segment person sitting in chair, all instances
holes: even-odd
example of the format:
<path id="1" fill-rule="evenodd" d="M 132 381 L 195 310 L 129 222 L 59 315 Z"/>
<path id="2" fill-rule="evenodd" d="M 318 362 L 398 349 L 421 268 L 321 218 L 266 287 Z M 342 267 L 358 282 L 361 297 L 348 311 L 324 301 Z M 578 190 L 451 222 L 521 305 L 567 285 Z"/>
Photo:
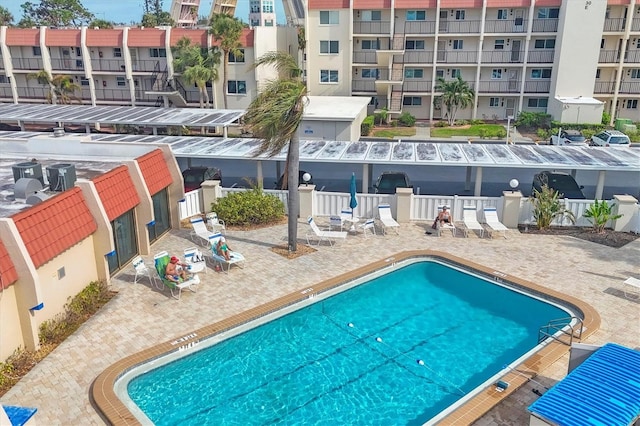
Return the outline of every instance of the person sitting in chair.
<path id="1" fill-rule="evenodd" d="M 439 213 L 432 226 L 432 229 L 438 229 L 438 227 L 442 227 L 445 223 L 451 223 L 451 217 L 449 211 L 446 206 L 443 206 L 441 212 Z M 429 233 L 429 231 L 426 232 Z"/>
<path id="2" fill-rule="evenodd" d="M 165 278 L 170 281 L 177 283 L 179 283 L 180 279 L 185 280 L 189 279 L 186 269 L 188 266 L 187 264 L 180 261 L 178 257 L 172 256 L 169 263 L 167 265 L 165 271 Z"/>
<path id="3" fill-rule="evenodd" d="M 228 262 L 231 258 L 230 254 L 231 250 L 227 244 L 225 239 L 226 238 L 222 237 L 218 240 L 218 242 L 216 246 L 216 250 L 217 254 L 225 258 Z"/>

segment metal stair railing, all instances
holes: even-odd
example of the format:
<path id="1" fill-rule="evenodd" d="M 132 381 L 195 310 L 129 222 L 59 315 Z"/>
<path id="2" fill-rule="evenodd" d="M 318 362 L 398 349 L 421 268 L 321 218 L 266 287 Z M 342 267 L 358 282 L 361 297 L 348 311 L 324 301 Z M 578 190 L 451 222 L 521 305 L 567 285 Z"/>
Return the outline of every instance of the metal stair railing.
<path id="1" fill-rule="evenodd" d="M 545 325 L 540 328 L 538 334 L 538 344 L 547 338 L 551 338 L 565 345 L 571 346 L 574 338 L 581 340 L 584 327 L 583 319 L 573 316 L 551 320 Z M 568 335 L 569 341 L 567 341 L 561 337 L 567 337 Z M 575 321 L 575 324 L 571 324 Z"/>

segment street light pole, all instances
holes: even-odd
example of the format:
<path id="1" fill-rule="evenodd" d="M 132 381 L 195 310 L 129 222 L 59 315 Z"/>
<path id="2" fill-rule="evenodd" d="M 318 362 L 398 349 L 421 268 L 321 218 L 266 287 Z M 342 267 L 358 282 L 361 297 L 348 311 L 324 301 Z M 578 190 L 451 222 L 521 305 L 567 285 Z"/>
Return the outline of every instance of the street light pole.
<path id="1" fill-rule="evenodd" d="M 510 123 L 511 121 L 514 117 L 510 115 L 510 116 L 507 117 L 508 120 L 507 125 L 507 131 L 506 144 L 509 144 L 510 134 Z"/>

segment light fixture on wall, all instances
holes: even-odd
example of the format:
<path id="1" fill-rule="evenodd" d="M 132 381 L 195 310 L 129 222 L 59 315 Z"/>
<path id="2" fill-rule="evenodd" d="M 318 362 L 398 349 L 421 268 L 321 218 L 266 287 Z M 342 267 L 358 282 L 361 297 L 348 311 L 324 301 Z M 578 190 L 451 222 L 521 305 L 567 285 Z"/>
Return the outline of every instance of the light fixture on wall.
<path id="1" fill-rule="evenodd" d="M 452 40 L 448 40 L 450 41 L 448 43 L 450 47 L 452 44 Z"/>
<path id="2" fill-rule="evenodd" d="M 355 72 L 356 77 L 358 74 L 358 70 L 356 67 Z"/>

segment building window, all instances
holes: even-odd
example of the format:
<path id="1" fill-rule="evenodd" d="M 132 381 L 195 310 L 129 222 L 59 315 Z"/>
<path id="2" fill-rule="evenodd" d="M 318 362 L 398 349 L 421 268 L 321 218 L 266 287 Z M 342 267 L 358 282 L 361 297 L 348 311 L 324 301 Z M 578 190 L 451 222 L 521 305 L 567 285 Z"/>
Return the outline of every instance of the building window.
<path id="1" fill-rule="evenodd" d="M 417 96 L 405 96 L 403 99 L 403 105 L 406 106 L 421 106 L 422 104 L 422 98 Z"/>
<path id="2" fill-rule="evenodd" d="M 545 108 L 547 107 L 548 99 L 546 98 L 532 98 L 528 99 L 528 107 L 531 108 Z"/>
<path id="3" fill-rule="evenodd" d="M 531 78 L 534 79 L 547 79 L 551 78 L 551 68 L 546 68 L 542 69 L 532 69 L 531 72 Z"/>
<path id="4" fill-rule="evenodd" d="M 87 78 L 83 77 L 81 77 L 80 80 L 81 86 L 89 86 L 90 84 L 89 85 L 89 80 Z"/>
<path id="5" fill-rule="evenodd" d="M 228 82 L 227 93 L 232 94 L 246 94 L 246 81 L 229 80 Z"/>
<path id="6" fill-rule="evenodd" d="M 495 39 L 494 48 L 496 50 L 503 50 L 504 48 L 505 40 L 503 39 L 497 39 L 496 41 Z"/>
<path id="7" fill-rule="evenodd" d="M 462 50 L 463 48 L 463 40 L 461 39 L 457 40 L 453 40 L 453 49 L 456 50 Z"/>
<path id="8" fill-rule="evenodd" d="M 336 70 L 320 70 L 320 82 L 323 83 L 338 83 L 338 71 Z"/>
<path id="9" fill-rule="evenodd" d="M 75 62 L 76 68 L 81 69 L 83 68 L 83 61 L 81 60 L 76 60 Z"/>
<path id="10" fill-rule="evenodd" d="M 465 18 L 465 10 L 456 10 L 455 13 L 455 20 L 464 20 Z"/>
<path id="11" fill-rule="evenodd" d="M 538 19 L 557 19 L 559 15 L 559 8 L 551 8 L 543 7 L 545 8 L 540 8 L 538 11 Z"/>
<path id="12" fill-rule="evenodd" d="M 601 41 L 600 48 L 603 49 L 604 49 L 605 45 L 605 39 L 601 39 Z"/>
<path id="13" fill-rule="evenodd" d="M 405 49 L 408 50 L 424 50 L 425 48 L 425 44 L 424 40 L 406 40 L 405 43 Z"/>
<path id="14" fill-rule="evenodd" d="M 263 13 L 274 13 L 274 2 L 270 0 L 264 0 L 262 4 L 262 9 Z"/>
<path id="15" fill-rule="evenodd" d="M 150 47 L 149 52 L 150 57 L 156 57 L 154 58 L 162 57 L 166 57 L 166 49 L 162 48 L 151 48 Z"/>
<path id="16" fill-rule="evenodd" d="M 426 19 L 426 11 L 424 10 L 408 10 L 406 13 L 406 21 L 425 21 Z"/>
<path id="17" fill-rule="evenodd" d="M 631 78 L 634 79 L 639 79 L 640 77 L 640 69 L 631 69 Z"/>
<path id="18" fill-rule="evenodd" d="M 121 58 L 122 56 L 122 52 L 121 48 L 114 48 L 113 51 L 113 56 L 117 58 Z"/>
<path id="19" fill-rule="evenodd" d="M 499 107 L 500 105 L 500 98 L 496 97 L 491 97 L 489 100 L 489 106 L 492 107 Z"/>
<path id="20" fill-rule="evenodd" d="M 320 24 L 323 25 L 335 25 L 339 24 L 339 12 L 337 11 L 320 11 Z"/>
<path id="21" fill-rule="evenodd" d="M 274 25 L 274 21 L 272 20 L 265 20 L 264 22 L 264 26 L 267 27 L 273 27 Z"/>
<path id="22" fill-rule="evenodd" d="M 534 45 L 535 49 L 551 49 L 555 48 L 555 39 L 537 39 L 539 40 L 535 40 L 535 44 Z"/>
<path id="23" fill-rule="evenodd" d="M 252 0 L 250 3 L 250 12 L 253 13 L 260 13 L 260 1 L 256 1 Z"/>
<path id="24" fill-rule="evenodd" d="M 379 48 L 379 44 L 378 40 L 362 40 L 361 45 L 362 50 L 376 50 Z"/>
<path id="25" fill-rule="evenodd" d="M 363 68 L 361 72 L 361 77 L 364 78 L 372 78 L 374 79 L 378 77 L 378 70 L 374 68 L 373 69 L 367 68 Z"/>
<path id="26" fill-rule="evenodd" d="M 240 53 L 236 56 L 233 52 L 229 51 L 228 62 L 231 63 L 243 63 L 245 62 L 244 57 L 244 53 L 245 53 L 244 49 L 238 49 L 238 53 Z"/>
<path id="27" fill-rule="evenodd" d="M 506 9 L 498 9 L 497 12 L 497 19 L 500 20 L 506 20 L 508 16 L 508 10 Z"/>
<path id="28" fill-rule="evenodd" d="M 423 69 L 417 68 L 406 68 L 404 74 L 405 78 L 423 78 Z"/>
<path id="29" fill-rule="evenodd" d="M 10 77 L 4 75 L 0 75 L 0 84 L 9 84 L 10 82 Z"/>
<path id="30" fill-rule="evenodd" d="M 501 79 L 502 77 L 502 69 L 493 69 L 491 78 L 494 79 Z"/>
<path id="31" fill-rule="evenodd" d="M 339 42 L 337 41 L 320 41 L 320 53 L 323 54 L 338 54 L 339 52 Z"/>
<path id="32" fill-rule="evenodd" d="M 381 21 L 381 11 L 377 10 L 374 10 L 370 11 L 362 11 L 362 21 Z"/>
<path id="33" fill-rule="evenodd" d="M 461 79 L 461 69 L 451 69 L 451 76 L 452 78 L 456 78 L 460 77 Z"/>
<path id="34" fill-rule="evenodd" d="M 600 70 L 599 67 L 596 71 L 596 79 L 600 79 L 601 68 Z"/>
<path id="35" fill-rule="evenodd" d="M 126 85 L 126 81 L 125 77 L 116 77 L 117 86 L 121 87 L 125 87 Z"/>
<path id="36" fill-rule="evenodd" d="M 638 105 L 638 100 L 636 99 L 632 100 L 627 100 L 626 104 L 626 108 L 629 109 L 637 109 Z"/>
<path id="37" fill-rule="evenodd" d="M 442 69 L 437 69 L 436 72 L 436 78 L 444 78 L 444 70 Z"/>
<path id="38" fill-rule="evenodd" d="M 32 52 L 34 56 L 41 56 L 41 48 L 38 46 L 33 46 L 32 48 Z"/>
<path id="39" fill-rule="evenodd" d="M 255 27 L 256 26 L 260 26 L 260 20 L 258 19 L 252 19 L 251 22 L 251 26 Z"/>

